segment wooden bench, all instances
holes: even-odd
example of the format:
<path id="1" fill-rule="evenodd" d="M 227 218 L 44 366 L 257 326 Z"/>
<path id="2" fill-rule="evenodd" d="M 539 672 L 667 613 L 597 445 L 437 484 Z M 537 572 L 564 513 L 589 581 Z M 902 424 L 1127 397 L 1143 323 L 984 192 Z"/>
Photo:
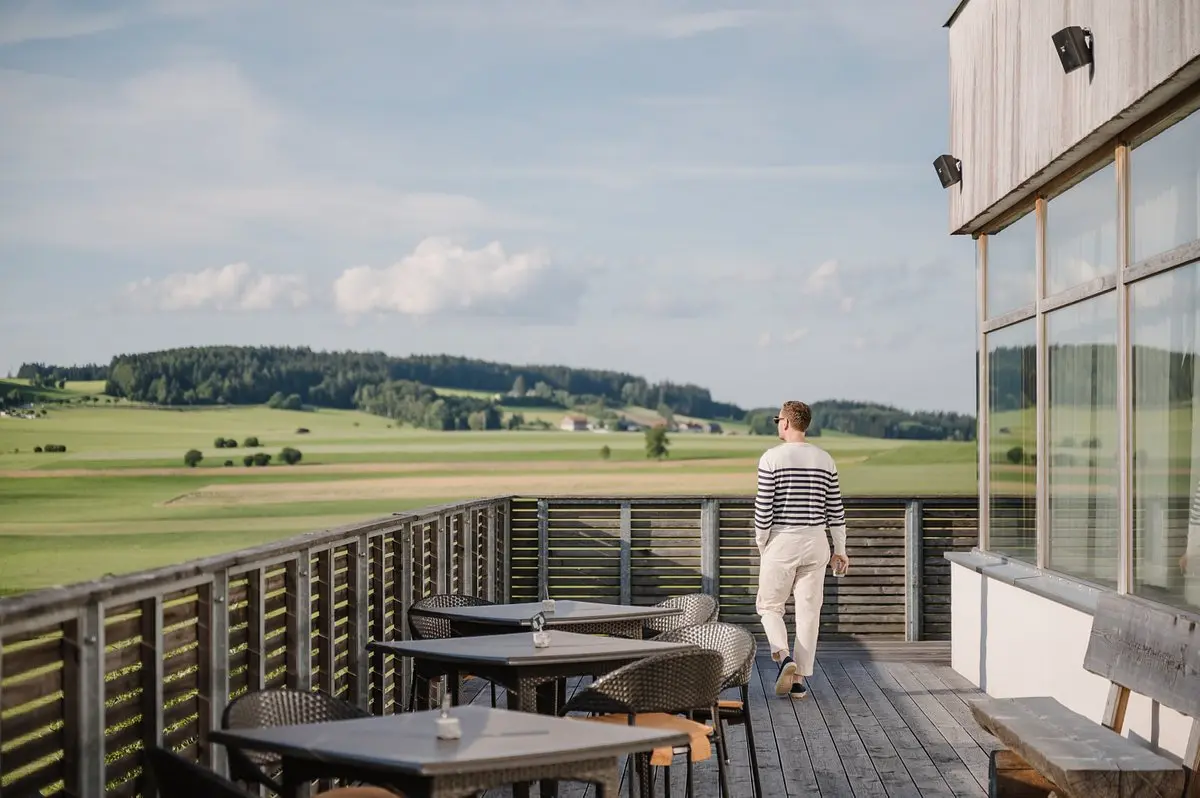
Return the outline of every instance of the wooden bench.
<path id="1" fill-rule="evenodd" d="M 1112 682 L 1101 725 L 1072 711 L 1051 697 L 972 700 L 970 708 L 977 722 L 1008 748 L 993 752 L 990 767 L 990 796 L 1100 798 L 1159 796 L 1195 798 L 1200 794 L 1200 738 L 1200 622 L 1126 597 L 1106 593 L 1099 599 L 1083 664 L 1085 669 Z M 1152 751 L 1148 746 L 1121 735 L 1130 693 L 1136 692 L 1193 719 L 1184 766 Z M 1027 667 L 1038 668 L 1038 658 L 1030 655 Z"/>

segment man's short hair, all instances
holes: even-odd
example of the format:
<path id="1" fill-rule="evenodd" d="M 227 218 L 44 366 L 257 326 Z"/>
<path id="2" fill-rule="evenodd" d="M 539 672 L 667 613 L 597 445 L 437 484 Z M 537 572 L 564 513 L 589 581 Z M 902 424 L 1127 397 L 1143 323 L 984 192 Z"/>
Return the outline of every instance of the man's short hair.
<path id="1" fill-rule="evenodd" d="M 784 403 L 781 409 L 780 416 L 787 419 L 791 427 L 796 428 L 803 432 L 807 431 L 811 423 L 812 417 L 812 412 L 810 407 L 801 401 L 789 400 Z"/>

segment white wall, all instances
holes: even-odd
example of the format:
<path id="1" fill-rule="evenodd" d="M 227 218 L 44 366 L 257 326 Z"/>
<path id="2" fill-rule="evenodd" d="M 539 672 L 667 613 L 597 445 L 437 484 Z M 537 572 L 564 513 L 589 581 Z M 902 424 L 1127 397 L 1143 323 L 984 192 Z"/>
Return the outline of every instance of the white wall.
<path id="1" fill-rule="evenodd" d="M 1090 615 L 952 563 L 952 668 L 993 697 L 1052 696 L 1071 709 L 1100 723 L 1108 694 L 1108 681 L 1085 670 L 1082 666 L 1092 619 Z M 1131 696 L 1126 717 L 1125 736 L 1141 740 L 1165 755 L 1181 761 L 1185 751 L 1193 720 L 1135 693 Z"/>

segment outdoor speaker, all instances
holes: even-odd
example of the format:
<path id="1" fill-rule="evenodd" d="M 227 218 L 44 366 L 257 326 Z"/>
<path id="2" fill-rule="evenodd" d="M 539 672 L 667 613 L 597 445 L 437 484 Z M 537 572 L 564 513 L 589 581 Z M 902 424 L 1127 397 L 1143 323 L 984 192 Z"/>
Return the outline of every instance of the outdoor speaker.
<path id="1" fill-rule="evenodd" d="M 933 162 L 940 181 L 943 188 L 946 188 L 961 181 L 961 163 L 953 155 L 943 154 Z"/>
<path id="2" fill-rule="evenodd" d="M 1091 44 L 1091 31 L 1079 26 L 1069 26 L 1053 34 L 1052 39 L 1065 73 L 1069 73 L 1084 66 L 1092 63 L 1093 56 Z"/>

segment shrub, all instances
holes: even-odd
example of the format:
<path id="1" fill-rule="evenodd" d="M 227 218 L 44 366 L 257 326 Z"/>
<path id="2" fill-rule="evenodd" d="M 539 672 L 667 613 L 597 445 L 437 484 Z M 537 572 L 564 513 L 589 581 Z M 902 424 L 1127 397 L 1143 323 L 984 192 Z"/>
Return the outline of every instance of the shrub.
<path id="1" fill-rule="evenodd" d="M 65 445 L 53 444 L 46 444 L 42 449 L 43 451 L 48 452 L 55 452 L 60 453 L 68 451 Z"/>
<path id="2" fill-rule="evenodd" d="M 301 427 L 296 430 L 296 434 L 307 434 L 311 431 L 307 428 Z"/>
<path id="3" fill-rule="evenodd" d="M 184 458 L 185 465 L 192 468 L 196 467 L 203 459 L 203 455 L 199 450 L 191 449 L 185 453 Z"/>
<path id="4" fill-rule="evenodd" d="M 258 438 L 254 436 L 250 436 L 244 440 L 243 445 L 246 448 L 255 448 L 261 446 L 260 442 Z"/>
<path id="5" fill-rule="evenodd" d="M 1014 446 L 1008 450 L 1006 456 L 1009 462 L 1013 464 L 1020 464 L 1024 458 L 1024 452 L 1022 447 L 1018 446 Z"/>
<path id="6" fill-rule="evenodd" d="M 43 451 L 42 447 L 40 446 L 35 446 L 33 451 L 35 452 L 33 453 L 42 453 Z"/>
<path id="7" fill-rule="evenodd" d="M 271 455 L 263 452 L 258 452 L 253 455 L 253 461 L 255 466 L 266 466 L 270 463 Z"/>
<path id="8" fill-rule="evenodd" d="M 611 456 L 611 448 L 607 445 L 603 445 L 600 450 L 600 457 L 605 460 L 608 460 Z"/>
<path id="9" fill-rule="evenodd" d="M 234 464 L 233 460 L 228 460 L 224 461 L 224 467 L 232 467 Z"/>
<path id="10" fill-rule="evenodd" d="M 302 453 L 297 449 L 290 447 L 286 447 L 281 450 L 279 457 L 282 461 L 289 465 L 293 465 L 301 461 L 302 457 Z"/>
<path id="11" fill-rule="evenodd" d="M 254 455 L 245 455 L 242 459 L 243 463 L 245 467 L 250 467 L 254 465 Z"/>

